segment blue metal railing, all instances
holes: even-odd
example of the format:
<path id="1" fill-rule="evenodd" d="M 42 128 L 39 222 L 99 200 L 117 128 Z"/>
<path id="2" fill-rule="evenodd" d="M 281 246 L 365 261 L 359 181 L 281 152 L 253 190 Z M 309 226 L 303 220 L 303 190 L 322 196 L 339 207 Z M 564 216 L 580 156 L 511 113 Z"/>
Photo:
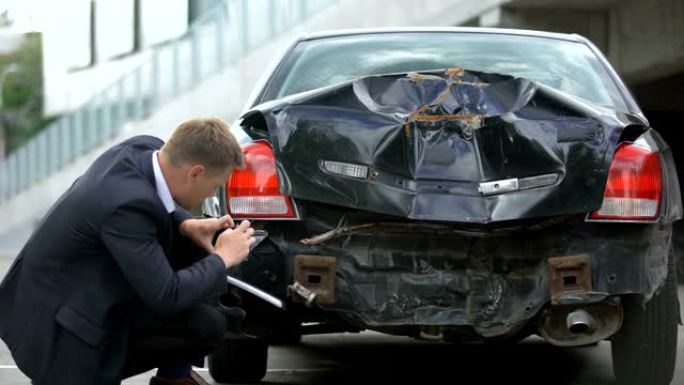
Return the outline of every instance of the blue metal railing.
<path id="1" fill-rule="evenodd" d="M 150 59 L 106 89 L 96 95 L 87 103 L 73 112 L 66 114 L 51 124 L 0 163 L 0 204 L 25 190 L 33 184 L 49 176 L 106 141 L 117 136 L 125 123 L 145 118 L 162 105 L 172 100 L 214 74 L 218 73 L 255 49 L 340 0 L 226 0 L 194 23 L 182 37 L 156 47 L 152 51 Z"/>

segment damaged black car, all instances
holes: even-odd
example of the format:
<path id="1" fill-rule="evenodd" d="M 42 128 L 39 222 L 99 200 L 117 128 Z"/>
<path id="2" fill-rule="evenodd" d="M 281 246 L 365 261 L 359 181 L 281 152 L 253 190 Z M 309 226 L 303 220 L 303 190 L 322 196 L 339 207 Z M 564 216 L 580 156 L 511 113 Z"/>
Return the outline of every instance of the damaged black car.
<path id="1" fill-rule="evenodd" d="M 285 300 L 285 311 L 237 288 L 221 299 L 225 306 L 240 306 L 248 313 L 241 328 L 254 338 L 228 338 L 222 350 L 209 357 L 210 372 L 218 382 L 257 381 L 265 375 L 268 342 L 298 341 L 302 334 L 366 330 L 457 343 L 467 341 L 517 341 L 534 334 L 557 346 L 580 346 L 610 339 L 615 376 L 620 384 L 669 384 L 674 373 L 679 309 L 671 240 L 673 222 L 683 216 L 679 185 L 670 149 L 648 122 L 622 81 L 596 47 L 581 36 L 512 30 L 453 28 L 345 31 L 316 34 L 297 39 L 257 87 L 244 114 L 232 128 L 243 145 L 246 169 L 236 170 L 217 198 L 220 210 L 238 219 L 248 219 L 268 234 L 233 275 Z"/>

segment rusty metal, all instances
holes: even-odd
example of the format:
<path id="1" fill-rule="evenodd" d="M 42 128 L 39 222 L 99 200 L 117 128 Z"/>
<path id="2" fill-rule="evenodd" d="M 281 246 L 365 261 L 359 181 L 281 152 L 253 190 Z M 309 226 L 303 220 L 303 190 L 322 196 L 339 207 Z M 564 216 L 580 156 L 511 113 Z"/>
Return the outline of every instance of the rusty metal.
<path id="1" fill-rule="evenodd" d="M 336 284 L 337 258 L 331 256 L 309 255 L 300 255 L 295 255 L 294 262 L 294 277 L 295 283 L 299 283 L 304 287 L 314 293 L 316 302 L 322 305 L 330 305 L 336 303 Z M 301 301 L 302 297 L 295 297 L 295 301 Z"/>
<path id="2" fill-rule="evenodd" d="M 445 74 L 452 78 L 457 77 L 462 77 L 465 71 L 464 68 L 454 67 L 456 68 L 450 68 L 445 71 Z"/>
<path id="3" fill-rule="evenodd" d="M 478 128 L 482 127 L 484 115 L 480 114 L 448 114 L 430 115 L 425 113 L 428 109 L 443 103 L 448 98 L 452 91 L 453 82 L 462 85 L 471 85 L 477 87 L 482 87 L 488 84 L 481 82 L 465 82 L 460 77 L 464 75 L 465 71 L 463 68 L 450 68 L 444 72 L 452 80 L 448 82 L 444 91 L 432 101 L 419 107 L 417 110 L 409 115 L 403 127 L 406 136 L 410 136 L 411 128 L 410 123 L 415 121 L 424 122 L 459 121 L 464 123 L 471 128 Z M 409 73 L 408 76 L 411 81 L 420 81 L 430 79 L 445 80 L 439 76 L 417 73 Z"/>
<path id="4" fill-rule="evenodd" d="M 420 81 L 432 79 L 433 80 L 439 80 L 443 81 L 444 80 L 442 77 L 434 75 L 426 74 L 422 74 L 417 72 L 413 72 L 406 75 L 412 81 Z"/>
<path id="5" fill-rule="evenodd" d="M 549 274 L 549 288 L 552 301 L 552 305 L 560 305 L 563 303 L 558 300 L 566 294 L 583 293 L 592 292 L 591 269 L 591 258 L 587 255 L 555 257 L 548 258 Z"/>
<path id="6" fill-rule="evenodd" d="M 459 121 L 464 123 L 472 128 L 481 128 L 484 116 L 482 115 L 459 115 L 455 114 L 449 115 L 436 115 L 420 114 L 416 113 L 411 115 L 408 120 L 408 122 L 416 121 L 423 122 L 430 122 L 453 121 Z"/>

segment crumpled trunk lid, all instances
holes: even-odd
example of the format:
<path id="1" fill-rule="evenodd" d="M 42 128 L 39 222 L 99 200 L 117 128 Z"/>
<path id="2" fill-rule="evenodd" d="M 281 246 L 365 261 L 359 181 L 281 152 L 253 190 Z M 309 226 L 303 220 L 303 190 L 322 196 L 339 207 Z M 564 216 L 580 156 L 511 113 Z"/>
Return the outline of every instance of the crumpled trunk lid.
<path id="1" fill-rule="evenodd" d="M 373 76 L 260 105 L 244 116 L 243 123 L 257 137 L 259 129 L 267 129 L 276 157 L 282 191 L 297 198 L 413 219 L 477 223 L 494 222 L 592 211 L 600 207 L 610 162 L 623 129 L 632 122 L 629 116 L 599 107 L 525 79 L 457 69 L 443 71 Z M 325 163 L 336 162 L 367 167 L 366 177 L 356 178 L 338 174 Z M 257 127 L 261 121 L 267 127 Z"/>

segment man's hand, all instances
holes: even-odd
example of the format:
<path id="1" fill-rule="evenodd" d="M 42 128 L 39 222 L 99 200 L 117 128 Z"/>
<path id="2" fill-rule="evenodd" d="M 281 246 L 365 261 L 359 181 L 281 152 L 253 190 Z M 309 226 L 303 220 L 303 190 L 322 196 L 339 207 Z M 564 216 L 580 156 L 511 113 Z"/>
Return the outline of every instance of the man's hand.
<path id="1" fill-rule="evenodd" d="M 214 252 L 214 248 L 212 245 L 212 240 L 217 231 L 218 231 L 234 227 L 234 223 L 232 219 L 228 214 L 220 218 L 192 219 L 188 219 L 182 222 L 179 227 L 179 230 L 181 234 L 191 239 L 194 243 L 203 248 L 209 253 Z"/>
<path id="2" fill-rule="evenodd" d="M 227 268 L 233 267 L 243 261 L 248 255 L 250 246 L 255 243 L 254 233 L 254 229 L 250 227 L 250 222 L 246 220 L 241 222 L 237 228 L 233 229 L 228 229 L 222 232 L 218 238 L 214 249 L 214 253 L 220 256 L 223 260 Z"/>

